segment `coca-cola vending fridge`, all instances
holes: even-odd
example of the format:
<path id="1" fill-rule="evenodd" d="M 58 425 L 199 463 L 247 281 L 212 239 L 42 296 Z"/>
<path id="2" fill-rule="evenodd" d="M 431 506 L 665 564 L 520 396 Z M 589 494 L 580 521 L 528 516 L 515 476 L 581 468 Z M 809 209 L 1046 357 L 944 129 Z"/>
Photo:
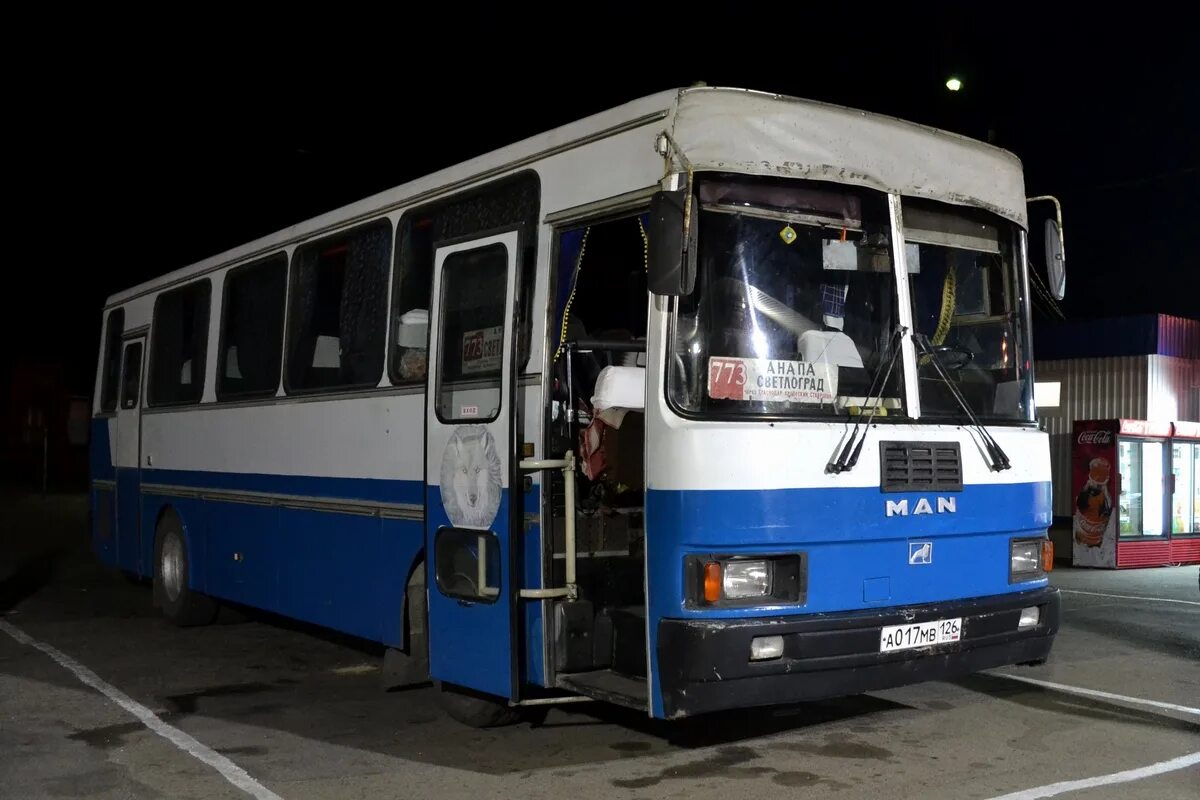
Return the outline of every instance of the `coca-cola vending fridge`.
<path id="1" fill-rule="evenodd" d="M 1200 508 L 1197 503 L 1200 445 L 1200 427 L 1193 423 L 1177 423 L 1119 419 L 1078 421 L 1074 424 L 1073 481 L 1073 564 L 1077 566 L 1120 568 L 1200 562 Z"/>
<path id="2" fill-rule="evenodd" d="M 1171 512 L 1171 533 L 1173 542 L 1179 542 L 1175 549 L 1183 551 L 1183 542 L 1190 544 L 1192 552 L 1183 554 L 1181 561 L 1200 560 L 1200 422 L 1174 422 L 1171 444 L 1171 470 L 1173 489 Z"/>

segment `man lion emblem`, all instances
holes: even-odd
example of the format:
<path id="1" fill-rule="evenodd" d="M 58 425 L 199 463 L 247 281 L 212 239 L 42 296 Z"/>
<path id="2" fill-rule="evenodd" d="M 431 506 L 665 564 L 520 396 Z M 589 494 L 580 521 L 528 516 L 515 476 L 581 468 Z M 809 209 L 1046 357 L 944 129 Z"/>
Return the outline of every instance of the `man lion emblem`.
<path id="1" fill-rule="evenodd" d="M 443 505 L 451 522 L 458 527 L 485 529 L 490 527 L 499 509 L 502 485 L 501 464 L 492 435 L 482 426 L 457 427 L 445 447 L 441 464 L 440 481 L 440 492 Z"/>

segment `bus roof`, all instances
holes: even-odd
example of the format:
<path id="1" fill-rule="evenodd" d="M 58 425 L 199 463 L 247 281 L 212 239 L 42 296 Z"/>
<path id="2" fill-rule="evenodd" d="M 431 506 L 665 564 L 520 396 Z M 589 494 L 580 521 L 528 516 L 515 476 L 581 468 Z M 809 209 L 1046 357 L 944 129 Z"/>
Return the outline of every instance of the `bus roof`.
<path id="1" fill-rule="evenodd" d="M 1006 150 L 946 131 L 890 117 L 831 104 L 745 90 L 721 88 L 698 88 L 682 91 L 674 114 L 674 139 L 696 170 L 715 170 L 828 181 L 862 186 L 886 192 L 981 208 L 1026 226 L 1026 203 L 1020 159 Z"/>
<path id="2" fill-rule="evenodd" d="M 1020 161 L 1008 151 L 949 132 L 887 116 L 820 102 L 736 88 L 693 87 L 659 92 L 607 110 L 454 165 L 323 214 L 116 293 L 107 299 L 106 308 L 226 265 L 252 258 L 328 231 L 390 211 L 431 201 L 439 196 L 527 167 L 542 159 L 604 137 L 661 120 L 693 169 L 744 173 L 832 181 L 985 209 L 1025 226 L 1024 186 Z"/>

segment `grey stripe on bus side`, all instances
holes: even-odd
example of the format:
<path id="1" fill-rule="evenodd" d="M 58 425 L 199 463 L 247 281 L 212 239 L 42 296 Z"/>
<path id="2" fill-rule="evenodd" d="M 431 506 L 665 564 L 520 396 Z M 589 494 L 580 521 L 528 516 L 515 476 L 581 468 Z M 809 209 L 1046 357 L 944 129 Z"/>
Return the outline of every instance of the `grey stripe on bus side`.
<path id="1" fill-rule="evenodd" d="M 396 503 L 340 498 L 313 497 L 252 491 L 211 489 L 176 485 L 145 483 L 141 487 L 142 492 L 153 495 L 196 498 L 213 501 L 276 506 L 286 508 L 375 516 L 392 519 L 424 520 L 424 507 L 419 504 Z"/>
<path id="2" fill-rule="evenodd" d="M 233 490 L 221 490 L 166 484 L 143 483 L 140 488 L 143 493 L 152 495 L 195 498 L 212 501 L 275 506 L 287 508 L 373 516 L 379 516 L 383 518 L 420 521 L 424 521 L 424 507 L 420 504 L 398 503 L 388 503 L 376 501 L 336 498 L 310 497 L 275 493 Z M 526 524 L 538 524 L 540 517 L 535 513 L 526 513 L 524 517 Z"/>

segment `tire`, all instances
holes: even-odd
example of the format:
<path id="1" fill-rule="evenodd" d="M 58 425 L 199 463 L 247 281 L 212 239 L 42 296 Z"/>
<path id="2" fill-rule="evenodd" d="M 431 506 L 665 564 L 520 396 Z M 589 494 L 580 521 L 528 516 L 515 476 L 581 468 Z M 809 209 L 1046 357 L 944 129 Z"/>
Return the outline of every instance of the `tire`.
<path id="1" fill-rule="evenodd" d="M 181 523 L 175 513 L 169 512 L 159 521 L 156 533 L 155 566 L 153 581 L 153 591 L 155 599 L 166 618 L 177 626 L 186 627 L 211 624 L 216 618 L 219 608 L 213 599 L 190 588 L 190 568 L 185 537 Z"/>
<path id="2" fill-rule="evenodd" d="M 475 728 L 497 727 L 512 724 L 518 721 L 520 717 L 518 710 L 510 706 L 502 699 L 439 681 L 435 681 L 435 686 L 438 693 L 437 703 L 448 716 L 463 724 Z"/>

